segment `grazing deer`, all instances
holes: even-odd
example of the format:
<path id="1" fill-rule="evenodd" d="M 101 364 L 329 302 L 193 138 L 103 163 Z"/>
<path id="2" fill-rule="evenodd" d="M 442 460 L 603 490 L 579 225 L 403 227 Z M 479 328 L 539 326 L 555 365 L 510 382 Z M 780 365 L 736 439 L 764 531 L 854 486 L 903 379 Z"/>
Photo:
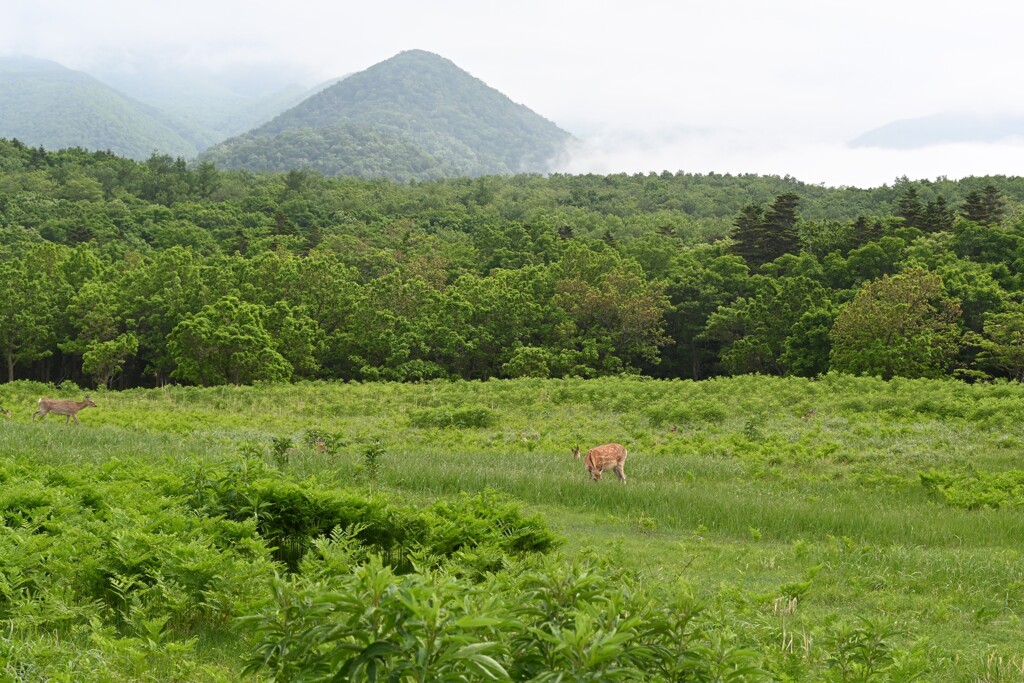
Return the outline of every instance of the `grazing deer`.
<path id="1" fill-rule="evenodd" d="M 79 426 L 80 424 L 76 414 L 81 410 L 87 407 L 96 407 L 96 405 L 91 399 L 89 395 L 85 395 L 85 401 L 79 402 L 68 400 L 59 400 L 47 398 L 40 398 L 38 402 L 39 408 L 33 415 L 33 421 L 37 416 L 44 417 L 50 413 L 66 416 L 66 424 L 69 424 L 72 418 Z"/>
<path id="2" fill-rule="evenodd" d="M 584 458 L 584 464 L 593 481 L 599 480 L 604 471 L 613 470 L 622 483 L 626 483 L 626 476 L 624 472 L 624 465 L 627 454 L 626 448 L 619 444 L 612 443 L 596 447 L 587 451 Z M 578 459 L 581 457 L 580 450 L 577 445 L 572 452 L 574 457 Z"/>

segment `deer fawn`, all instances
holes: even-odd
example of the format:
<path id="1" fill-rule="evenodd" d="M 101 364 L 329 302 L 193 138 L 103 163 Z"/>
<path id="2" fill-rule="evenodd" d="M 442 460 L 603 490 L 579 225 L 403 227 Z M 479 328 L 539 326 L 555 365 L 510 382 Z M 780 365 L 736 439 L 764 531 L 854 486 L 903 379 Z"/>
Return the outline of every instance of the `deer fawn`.
<path id="1" fill-rule="evenodd" d="M 592 480 L 596 481 L 600 479 L 604 471 L 613 470 L 622 483 L 626 483 L 626 476 L 624 472 L 624 465 L 627 454 L 626 448 L 619 444 L 612 443 L 596 447 L 587 451 L 584 458 L 584 464 Z M 572 452 L 574 457 L 578 459 L 581 457 L 580 450 L 577 445 Z"/>
<path id="2" fill-rule="evenodd" d="M 39 408 L 33 415 L 33 421 L 37 416 L 44 417 L 50 413 L 66 416 L 66 424 L 69 424 L 72 418 L 79 426 L 80 424 L 76 414 L 81 410 L 87 407 L 96 407 L 96 405 L 91 399 L 89 395 L 85 395 L 85 401 L 79 402 L 68 400 L 59 400 L 47 398 L 40 398 L 38 402 Z"/>

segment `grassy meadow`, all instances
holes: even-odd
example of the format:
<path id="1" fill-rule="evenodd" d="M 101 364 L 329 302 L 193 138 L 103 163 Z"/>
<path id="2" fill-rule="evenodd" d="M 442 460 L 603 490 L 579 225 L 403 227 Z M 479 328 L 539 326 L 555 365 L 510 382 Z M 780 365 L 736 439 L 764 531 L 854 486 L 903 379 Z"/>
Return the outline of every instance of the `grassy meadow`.
<path id="1" fill-rule="evenodd" d="M 259 525 L 282 515 L 263 499 L 238 502 L 232 495 L 259 476 L 274 477 L 275 501 L 309 490 L 348 495 L 444 517 L 437 503 L 487 491 L 521 505 L 524 517 L 542 520 L 560 542 L 547 551 L 546 567 L 600 567 L 600 576 L 650 596 L 688 596 L 700 604 L 710 654 L 750 651 L 695 680 L 1020 681 L 1024 673 L 1024 386 L 876 379 L 829 375 L 817 380 L 747 376 L 696 383 L 628 378 L 423 383 L 322 383 L 92 392 L 97 406 L 80 412 L 81 426 L 65 427 L 63 416 L 30 419 L 39 395 L 79 399 L 86 392 L 22 382 L 0 385 L 0 402 L 14 417 L 0 421 L 0 612 L 8 625 L 0 633 L 3 675 L 12 680 L 237 680 L 269 631 L 239 626 L 239 617 L 268 610 L 273 578 L 313 567 L 298 556 L 283 557 Z M 610 472 L 594 483 L 570 451 L 616 441 L 629 448 L 624 486 Z M 248 667 L 253 678 L 296 678 L 271 654 L 263 660 L 279 666 Z M 529 558 L 487 565 L 486 575 L 530 570 Z M 565 680 L 614 680 L 614 660 L 601 676 Z M 317 583 L 295 588 L 297 596 L 314 595 Z M 329 551 L 317 544 L 321 572 Z M 746 675 L 739 661 L 755 663 Z"/>

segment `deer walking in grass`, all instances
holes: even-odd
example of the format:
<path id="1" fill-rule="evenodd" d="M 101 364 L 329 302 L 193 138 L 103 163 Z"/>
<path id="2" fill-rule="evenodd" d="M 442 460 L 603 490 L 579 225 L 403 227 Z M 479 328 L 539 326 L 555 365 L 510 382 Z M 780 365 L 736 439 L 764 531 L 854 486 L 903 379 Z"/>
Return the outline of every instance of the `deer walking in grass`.
<path id="1" fill-rule="evenodd" d="M 50 413 L 66 416 L 66 425 L 73 419 L 77 425 L 81 425 L 76 414 L 86 407 L 96 407 L 96 405 L 87 394 L 84 401 L 79 402 L 68 400 L 61 400 L 46 398 L 40 398 L 38 402 L 39 409 L 33 415 L 33 421 L 37 416 L 44 417 Z"/>
<path id="2" fill-rule="evenodd" d="M 599 480 L 605 471 L 612 470 L 622 483 L 626 483 L 626 476 L 624 472 L 624 465 L 627 454 L 626 448 L 619 444 L 613 443 L 596 447 L 587 451 L 584 458 L 584 464 L 593 482 Z M 574 457 L 578 459 L 582 456 L 577 445 L 572 452 Z"/>

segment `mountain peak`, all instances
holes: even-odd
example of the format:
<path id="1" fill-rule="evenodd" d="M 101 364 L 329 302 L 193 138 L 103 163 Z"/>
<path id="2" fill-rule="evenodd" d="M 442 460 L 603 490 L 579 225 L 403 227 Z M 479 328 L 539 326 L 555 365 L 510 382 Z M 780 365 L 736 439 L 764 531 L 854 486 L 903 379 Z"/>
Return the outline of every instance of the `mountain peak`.
<path id="1" fill-rule="evenodd" d="M 546 171 L 549 163 L 572 137 L 545 118 L 518 104 L 440 55 L 422 50 L 407 50 L 335 83 L 247 135 L 227 141 L 205 155 L 223 166 L 253 167 L 247 160 L 275 158 L 275 164 L 253 170 L 286 170 L 290 167 L 309 166 L 327 174 L 384 175 L 399 179 Z M 258 152 L 254 146 L 274 149 L 273 153 Z"/>

